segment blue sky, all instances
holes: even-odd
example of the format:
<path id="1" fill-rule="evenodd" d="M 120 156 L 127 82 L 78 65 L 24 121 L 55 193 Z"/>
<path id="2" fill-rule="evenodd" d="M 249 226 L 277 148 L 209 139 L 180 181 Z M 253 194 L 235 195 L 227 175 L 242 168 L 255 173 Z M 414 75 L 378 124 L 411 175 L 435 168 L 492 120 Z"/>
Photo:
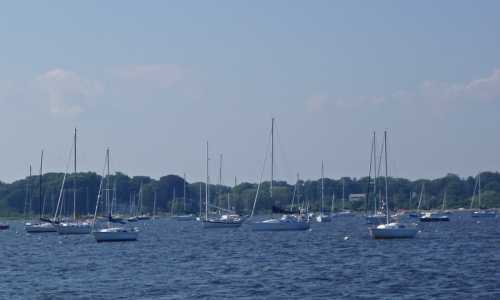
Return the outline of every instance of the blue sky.
<path id="1" fill-rule="evenodd" d="M 111 147 L 114 169 L 133 175 L 187 174 L 189 181 L 199 180 L 203 173 L 203 144 L 210 141 L 211 167 L 215 172 L 219 152 L 224 154 L 224 181 L 229 184 L 235 175 L 241 180 L 256 181 L 262 164 L 271 117 L 276 117 L 279 133 L 278 178 L 292 180 L 298 171 L 305 178 L 319 178 L 322 158 L 329 177 L 365 176 L 368 171 L 371 132 L 389 130 L 391 175 L 411 178 L 436 177 L 451 172 L 464 176 L 483 170 L 498 170 L 500 165 L 499 113 L 500 109 L 500 3 L 496 1 L 420 1 L 411 3 L 402 1 L 90 1 L 75 3 L 60 1 L 18 1 L 3 4 L 0 13 L 0 125 L 2 129 L 0 165 L 0 180 L 9 181 L 25 176 L 30 162 L 36 164 L 40 149 L 45 149 L 47 171 L 64 171 L 74 125 L 79 129 L 79 169 L 99 171 L 103 162 L 105 147 Z"/>

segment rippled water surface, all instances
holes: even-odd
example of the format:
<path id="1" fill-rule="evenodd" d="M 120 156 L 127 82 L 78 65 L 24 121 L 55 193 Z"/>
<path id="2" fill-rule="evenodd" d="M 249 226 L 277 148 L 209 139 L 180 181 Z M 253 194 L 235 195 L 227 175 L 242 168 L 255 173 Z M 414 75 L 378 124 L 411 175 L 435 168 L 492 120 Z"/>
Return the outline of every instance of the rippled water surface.
<path id="1" fill-rule="evenodd" d="M 10 230 L 0 232 L 0 298 L 5 299 L 318 299 L 500 299 L 500 218 L 477 221 L 464 214 L 455 214 L 449 223 L 418 224 L 421 231 L 415 240 L 371 240 L 362 217 L 346 217 L 335 219 L 332 223 L 312 224 L 311 230 L 306 232 L 251 232 L 247 226 L 236 229 L 203 229 L 198 222 L 182 222 L 165 219 L 144 222 L 137 225 L 142 229 L 138 242 L 96 244 L 91 235 L 77 236 L 62 236 L 55 234 L 26 234 L 20 221 L 10 221 Z"/>

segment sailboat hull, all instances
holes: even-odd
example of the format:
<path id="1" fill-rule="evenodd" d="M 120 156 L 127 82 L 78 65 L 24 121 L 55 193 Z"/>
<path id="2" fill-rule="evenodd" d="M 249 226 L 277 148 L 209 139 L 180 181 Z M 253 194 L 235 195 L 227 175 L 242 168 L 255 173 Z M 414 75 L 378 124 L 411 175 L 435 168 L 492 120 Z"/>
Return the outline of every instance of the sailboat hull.
<path id="1" fill-rule="evenodd" d="M 137 241 L 138 237 L 138 231 L 126 231 L 128 230 L 114 231 L 103 230 L 99 231 L 94 231 L 93 234 L 97 242 L 114 242 L 133 241 Z"/>
<path id="2" fill-rule="evenodd" d="M 91 230 L 91 227 L 89 223 L 60 223 L 57 227 L 57 232 L 62 235 L 83 234 L 90 234 Z"/>
<path id="3" fill-rule="evenodd" d="M 55 226 L 53 224 L 49 223 L 26 223 L 25 226 L 25 231 L 28 233 L 42 233 L 57 232 L 57 230 Z"/>
<path id="4" fill-rule="evenodd" d="M 204 220 L 202 221 L 203 225 L 203 228 L 209 229 L 214 228 L 214 229 L 219 228 L 237 228 L 241 226 L 242 224 L 242 222 L 229 222 L 214 220 Z"/>
<path id="5" fill-rule="evenodd" d="M 173 219 L 177 221 L 192 221 L 196 220 L 196 216 L 192 215 L 176 215 L 178 216 L 173 216 Z"/>
<path id="6" fill-rule="evenodd" d="M 383 228 L 385 229 L 377 228 L 370 228 L 369 230 L 372 237 L 372 238 L 377 239 L 397 239 L 414 238 L 418 232 L 416 228 Z"/>

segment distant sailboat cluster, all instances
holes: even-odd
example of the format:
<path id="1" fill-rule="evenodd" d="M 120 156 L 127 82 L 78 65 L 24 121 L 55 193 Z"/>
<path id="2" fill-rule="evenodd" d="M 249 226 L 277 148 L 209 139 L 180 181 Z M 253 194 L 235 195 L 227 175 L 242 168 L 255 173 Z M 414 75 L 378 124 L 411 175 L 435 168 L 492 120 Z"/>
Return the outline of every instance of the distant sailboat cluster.
<path id="1" fill-rule="evenodd" d="M 310 200 L 302 195 L 303 184 L 298 173 L 296 182 L 287 203 L 276 201 L 273 195 L 280 184 L 275 180 L 276 155 L 275 151 L 276 135 L 276 122 L 272 117 L 267 148 L 250 212 L 250 202 L 247 206 L 246 215 L 231 205 L 232 191 L 222 190 L 222 169 L 223 155 L 219 154 L 219 180 L 216 186 L 215 200 L 211 199 L 210 163 L 209 141 L 204 144 L 204 182 L 200 182 L 199 203 L 198 215 L 193 214 L 193 210 L 187 207 L 186 173 L 183 175 L 183 188 L 170 190 L 172 197 L 168 207 L 162 212 L 169 211 L 171 220 L 181 222 L 198 222 L 201 229 L 237 229 L 246 226 L 251 232 L 310 231 L 313 226 L 333 226 L 337 222 L 348 222 L 348 218 L 361 217 L 368 230 L 369 236 L 374 239 L 392 239 L 415 238 L 425 225 L 418 225 L 415 221 L 423 223 L 448 222 L 452 221 L 452 213 L 447 207 L 448 189 L 444 190 L 440 204 L 440 209 L 430 210 L 431 205 L 426 196 L 426 186 L 422 182 L 416 208 L 411 205 L 417 195 L 416 191 L 410 193 L 407 211 L 401 211 L 391 214 L 391 206 L 394 202 L 391 197 L 388 162 L 388 134 L 384 132 L 383 140 L 379 148 L 375 131 L 371 138 L 371 151 L 366 194 L 356 194 L 364 197 L 365 214 L 355 213 L 346 208 L 346 180 L 342 177 L 341 186 L 325 189 L 325 162 L 321 161 L 321 177 L 318 196 L 319 203 L 314 214 L 311 208 Z M 61 181 L 56 203 L 56 197 L 52 195 L 52 208 L 48 210 L 47 197 L 43 188 L 43 173 L 44 151 L 41 151 L 38 179 L 32 173 L 32 165 L 29 166 L 29 175 L 26 181 L 24 209 L 24 231 L 29 234 L 48 233 L 56 233 L 62 235 L 90 235 L 98 242 L 114 242 L 137 241 L 143 229 L 139 230 L 138 226 L 158 218 L 157 212 L 159 203 L 157 190 L 150 187 L 145 190 L 142 181 L 130 192 L 128 206 L 121 201 L 121 208 L 118 204 L 117 183 L 110 172 L 110 149 L 106 148 L 104 163 L 96 197 L 94 213 L 89 213 L 88 194 L 87 189 L 87 214 L 77 214 L 81 209 L 82 203 L 77 170 L 77 130 L 75 129 L 66 168 Z M 481 178 L 478 174 L 475 179 L 470 206 L 472 218 L 496 218 L 496 211 L 484 209 L 481 203 Z M 255 212 L 263 193 L 267 196 L 266 205 L 270 205 L 273 215 L 269 217 L 257 216 Z M 146 212 L 143 203 L 144 193 L 153 194 L 153 207 L 146 206 Z M 269 185 L 263 183 L 264 173 L 270 169 Z M 0 230 L 7 230 L 10 226 L 6 223 L 0 223 Z M 335 190 L 341 196 L 340 201 L 336 199 Z M 37 210 L 33 204 L 38 197 L 38 206 Z M 352 203 L 348 203 L 348 208 L 352 208 Z"/>

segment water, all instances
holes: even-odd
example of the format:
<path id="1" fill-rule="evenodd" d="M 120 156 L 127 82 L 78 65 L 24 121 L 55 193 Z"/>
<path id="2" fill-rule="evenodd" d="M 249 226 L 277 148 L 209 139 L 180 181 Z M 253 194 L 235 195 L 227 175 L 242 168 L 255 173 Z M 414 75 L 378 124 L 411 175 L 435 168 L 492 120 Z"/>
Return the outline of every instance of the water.
<path id="1" fill-rule="evenodd" d="M 55 234 L 25 234 L 21 222 L 10 222 L 11 229 L 0 233 L 0 299 L 7 299 L 333 299 L 337 298 L 366 299 L 500 299 L 500 218 L 475 220 L 467 216 L 454 214 L 450 222 L 419 224 L 421 231 L 417 238 L 409 240 L 371 240 L 362 217 L 336 219 L 332 223 L 312 224 L 311 230 L 306 232 L 252 232 L 245 226 L 236 230 L 205 230 L 196 222 L 182 222 L 167 220 L 148 221 L 138 225 L 142 231 L 137 242 L 96 244 L 91 235 L 77 236 L 62 236 Z"/>

